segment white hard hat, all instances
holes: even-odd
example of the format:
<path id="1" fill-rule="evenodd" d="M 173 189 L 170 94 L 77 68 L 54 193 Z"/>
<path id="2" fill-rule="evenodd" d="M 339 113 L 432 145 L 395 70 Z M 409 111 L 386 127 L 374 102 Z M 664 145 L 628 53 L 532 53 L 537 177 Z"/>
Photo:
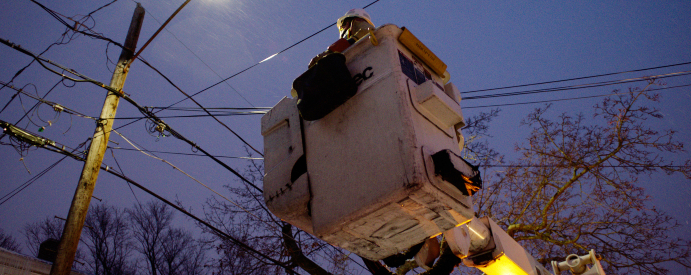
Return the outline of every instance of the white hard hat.
<path id="1" fill-rule="evenodd" d="M 355 17 L 364 19 L 366 21 L 373 26 L 375 26 L 374 25 L 371 20 L 370 15 L 363 9 L 351 9 L 343 16 L 338 19 L 337 22 L 337 26 L 340 30 L 345 19 Z"/>

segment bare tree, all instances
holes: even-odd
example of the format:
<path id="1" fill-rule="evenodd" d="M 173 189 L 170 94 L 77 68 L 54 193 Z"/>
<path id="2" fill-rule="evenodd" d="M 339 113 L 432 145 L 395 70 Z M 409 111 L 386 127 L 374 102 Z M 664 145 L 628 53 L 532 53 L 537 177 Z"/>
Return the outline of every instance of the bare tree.
<path id="1" fill-rule="evenodd" d="M 46 218 L 40 221 L 25 224 L 24 229 L 25 243 L 32 255 L 38 257 L 40 247 L 43 242 L 51 239 L 56 240 L 60 240 L 64 226 L 62 221 L 55 218 L 46 217 Z M 73 268 L 80 269 L 84 266 L 84 255 L 82 249 L 77 249 L 74 262 L 73 263 Z"/>
<path id="2" fill-rule="evenodd" d="M 682 143 L 674 139 L 675 131 L 655 129 L 654 119 L 662 119 L 662 113 L 650 106 L 659 100 L 659 95 L 647 93 L 645 89 L 632 89 L 607 98 L 595 107 L 591 120 L 586 115 L 562 113 L 552 119 L 550 106 L 536 109 L 521 123 L 532 128 L 527 144 L 517 145 L 516 150 L 522 156 L 498 174 L 498 180 L 490 183 L 479 193 L 481 214 L 491 216 L 544 265 L 553 260 L 563 260 L 564 256 L 573 253 L 583 254 L 595 248 L 609 273 L 663 274 L 668 272 L 662 263 L 673 262 L 690 269 L 691 241 L 669 236 L 679 226 L 673 218 L 650 205 L 650 196 L 646 194 L 638 181 L 656 179 L 663 173 L 680 173 L 691 179 L 691 161 L 687 159 L 679 164 L 665 158 L 685 153 Z"/>
<path id="3" fill-rule="evenodd" d="M 182 256 L 185 260 L 183 263 L 182 268 L 180 274 L 207 274 L 209 270 L 208 265 L 210 262 L 207 257 L 207 252 L 210 248 L 210 246 L 207 242 L 199 240 L 195 240 L 192 245 L 188 247 L 183 256 Z"/>
<path id="4" fill-rule="evenodd" d="M 461 130 L 465 140 L 463 149 L 461 153 L 463 158 L 474 163 L 476 165 L 483 167 L 490 164 L 503 163 L 503 156 L 491 147 L 489 141 L 490 136 L 489 131 L 490 124 L 492 120 L 499 116 L 500 110 L 498 109 L 494 109 L 487 112 L 480 112 L 479 114 L 466 118 L 465 123 L 466 124 Z"/>
<path id="5" fill-rule="evenodd" d="M 13 236 L 5 233 L 3 229 L 0 228 L 0 247 L 13 251 L 17 252 L 21 252 L 20 246 L 19 244 Z"/>
<path id="6" fill-rule="evenodd" d="M 126 210 L 131 224 L 132 233 L 137 243 L 137 249 L 143 256 L 148 267 L 148 272 L 153 275 L 158 274 L 159 266 L 158 266 L 161 261 L 161 244 L 166 230 L 170 229 L 170 225 L 173 218 L 173 214 L 166 204 L 158 201 L 150 201 L 143 205 L 139 204 L 134 205 L 133 209 Z"/>
<path id="7" fill-rule="evenodd" d="M 60 240 L 63 228 L 63 225 L 61 221 L 54 218 L 47 217 L 43 220 L 33 223 L 29 223 L 24 226 L 24 234 L 26 238 L 26 245 L 30 251 L 31 255 L 38 255 L 39 250 L 41 243 L 48 239 L 53 239 Z"/>
<path id="8" fill-rule="evenodd" d="M 205 269 L 204 265 L 206 264 L 205 253 L 208 248 L 206 244 L 199 242 L 193 238 L 191 233 L 179 228 L 171 228 L 165 232 L 161 242 L 160 262 L 158 266 L 160 274 L 164 274 L 168 275 L 175 274 L 197 274 L 204 273 Z"/>
<path id="9" fill-rule="evenodd" d="M 213 266 L 219 274 L 289 274 L 293 271 L 284 268 L 295 269 L 299 267 L 313 274 L 345 273 L 348 267 L 345 263 L 352 260 L 341 249 L 333 247 L 318 239 L 281 221 L 268 211 L 264 203 L 263 196 L 260 192 L 241 183 L 225 186 L 231 195 L 228 199 L 215 197 L 208 200 L 204 210 L 207 221 L 228 234 L 257 250 L 261 253 L 282 263 L 282 265 L 268 262 L 260 256 L 225 238 L 208 231 L 212 236 L 219 258 L 214 261 Z M 252 182 L 259 183 L 263 181 L 263 166 L 261 162 L 253 161 L 247 166 L 243 176 Z M 321 263 L 327 263 L 323 267 L 317 264 L 317 260 Z"/>
<path id="10" fill-rule="evenodd" d="M 111 275 L 132 274 L 136 274 L 136 268 L 132 263 L 130 259 L 131 253 L 133 249 L 133 244 L 126 217 L 124 211 L 112 206 L 107 206 L 102 204 L 91 207 L 85 222 L 84 233 L 82 241 L 87 247 L 89 251 L 89 257 L 87 263 L 94 274 L 104 274 Z"/>

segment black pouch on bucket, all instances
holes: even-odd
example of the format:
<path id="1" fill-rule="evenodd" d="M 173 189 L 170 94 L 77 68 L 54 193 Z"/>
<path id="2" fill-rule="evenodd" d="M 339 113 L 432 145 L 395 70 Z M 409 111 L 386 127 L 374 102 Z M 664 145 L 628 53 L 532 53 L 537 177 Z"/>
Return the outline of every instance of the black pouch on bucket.
<path id="1" fill-rule="evenodd" d="M 316 64 L 294 80 L 293 87 L 297 92 L 298 96 L 297 107 L 304 120 L 311 121 L 321 119 L 357 93 L 357 85 L 350 75 L 345 63 L 346 59 L 344 55 L 340 53 L 332 53 L 319 60 Z"/>

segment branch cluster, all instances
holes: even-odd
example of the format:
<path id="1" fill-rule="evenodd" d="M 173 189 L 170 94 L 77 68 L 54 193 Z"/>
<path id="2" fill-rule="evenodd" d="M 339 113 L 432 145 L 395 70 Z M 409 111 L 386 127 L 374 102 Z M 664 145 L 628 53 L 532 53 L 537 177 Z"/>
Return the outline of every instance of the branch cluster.
<path id="1" fill-rule="evenodd" d="M 499 180 L 488 185 L 481 195 L 486 202 L 481 210 L 484 214 L 496 217 L 514 239 L 518 240 L 544 264 L 554 260 L 563 260 L 566 254 L 583 254 L 592 249 L 602 256 L 608 271 L 615 273 L 633 272 L 643 274 L 659 274 L 667 271 L 662 263 L 674 262 L 690 268 L 691 241 L 669 236 L 679 226 L 673 218 L 649 205 L 652 200 L 641 185 L 644 178 L 657 179 L 661 172 L 682 174 L 691 179 L 691 160 L 686 160 L 680 165 L 666 158 L 684 153 L 683 143 L 674 139 L 675 131 L 655 129 L 653 120 L 662 119 L 662 114 L 650 105 L 659 100 L 659 96 L 647 93 L 645 89 L 633 89 L 608 98 L 594 107 L 592 119 L 586 119 L 584 114 L 571 115 L 563 112 L 554 119 L 549 118 L 550 106 L 536 109 L 522 123 L 533 128 L 526 143 L 515 147 L 522 156 L 515 162 L 516 166 L 498 173 Z"/>

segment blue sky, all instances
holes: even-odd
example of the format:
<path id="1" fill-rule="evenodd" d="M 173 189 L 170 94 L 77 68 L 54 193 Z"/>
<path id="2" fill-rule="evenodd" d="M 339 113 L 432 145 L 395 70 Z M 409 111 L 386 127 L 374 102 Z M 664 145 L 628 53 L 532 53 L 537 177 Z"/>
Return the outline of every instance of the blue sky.
<path id="1" fill-rule="evenodd" d="M 390 23 L 407 27 L 448 65 L 451 78 L 461 92 L 647 68 L 691 61 L 691 1 L 605 1 L 583 2 L 543 1 L 404 1 L 381 0 L 367 9 L 376 25 Z M 141 55 L 187 93 L 194 93 L 259 62 L 331 24 L 349 9 L 368 5 L 371 1 L 304 1 L 192 0 Z M 337 29 L 333 27 L 283 53 L 195 97 L 204 107 L 271 107 L 289 93 L 292 80 L 305 70 L 309 60 L 338 38 Z M 55 215 L 65 217 L 83 164 L 68 159 L 28 188 L 0 207 L 0 228 L 21 239 L 20 229 L 27 222 Z M 168 198 L 177 198 L 200 214 L 203 201 L 212 194 L 190 179 L 158 161 L 137 152 L 116 150 L 115 155 L 125 174 Z M 39 53 L 59 38 L 65 28 L 37 5 L 27 0 L 7 0 L 0 3 L 0 37 Z M 43 56 L 107 84 L 111 76 L 106 57 L 116 61 L 120 50 L 101 41 L 81 36 L 65 45 L 55 46 Z M 229 132 L 210 118 L 169 118 L 164 121 L 214 155 L 247 156 L 242 143 Z M 56 153 L 33 149 L 19 161 L 21 156 L 10 146 L 0 146 L 0 194 L 5 194 L 60 158 Z M 691 208 L 689 179 L 657 175 L 640 183 L 653 193 L 657 207 L 670 213 L 682 223 L 682 232 L 690 232 Z M 171 86 L 139 61 L 132 65 L 124 90 L 144 106 L 168 106 L 184 97 Z M 691 141 L 690 117 L 691 89 L 687 87 L 663 91 L 660 107 L 665 118 L 655 123 L 659 128 L 677 128 L 679 141 Z M 503 106 L 500 118 L 492 124 L 492 144 L 511 158 L 514 144 L 522 141 L 528 130 L 517 125 L 537 105 Z M 52 111 L 44 106 L 37 111 L 41 118 L 53 124 L 40 134 L 74 148 L 93 134 L 94 121 L 62 114 L 56 121 Z M 98 116 L 105 96 L 104 90 L 88 84 L 79 84 L 71 88 L 59 83 L 47 99 L 92 116 Z M 232 174 L 207 158 L 185 156 L 159 155 L 218 191 L 226 184 L 239 184 Z M 135 4 L 133 0 L 120 0 L 98 12 L 86 25 L 116 41 L 123 42 Z M 625 89 L 635 84 L 554 93 L 462 101 L 462 107 L 556 99 L 609 93 L 614 88 Z M 148 134 L 142 121 L 122 129 L 120 133 L 150 150 L 191 152 L 189 146 L 171 137 L 158 139 Z M 127 207 L 136 201 L 124 182 L 102 172 L 93 195 L 110 204 Z M 146 1 L 140 1 L 147 11 L 139 43 L 140 47 L 183 1 Z M 235 116 L 220 118 L 254 146 L 261 149 L 260 116 Z M 34 64 L 22 73 L 13 83 L 19 87 L 32 83 L 41 97 L 61 79 Z M 102 1 L 39 0 L 42 4 L 66 16 L 84 15 L 108 2 Z M 9 81 L 18 70 L 30 62 L 30 58 L 2 45 L 0 49 L 0 81 Z M 568 85 L 671 73 L 691 70 L 691 65 L 572 82 Z M 556 111 L 587 112 L 599 99 L 554 102 Z M 25 113 L 16 99 L 0 115 L 1 120 L 15 122 Z M 129 104 L 121 102 L 117 117 L 142 116 Z M 667 78 L 668 86 L 691 84 L 691 76 Z M 0 91 L 0 105 L 4 106 L 14 92 L 6 88 Z M 132 148 L 115 133 L 111 138 L 119 147 Z M 227 164 L 240 169 L 247 164 L 245 160 L 228 160 Z M 464 109 L 466 117 L 488 109 Z M 117 165 L 108 151 L 104 164 Z M 24 109 L 36 102 L 22 96 Z M 149 200 L 148 195 L 134 190 L 139 200 Z M 187 100 L 177 106 L 190 107 L 195 106 Z M 130 120 L 115 121 L 117 128 Z M 37 132 L 38 126 L 29 125 L 27 129 Z M 172 110 L 161 115 L 177 115 Z M 25 119 L 19 126 L 27 127 Z"/>

